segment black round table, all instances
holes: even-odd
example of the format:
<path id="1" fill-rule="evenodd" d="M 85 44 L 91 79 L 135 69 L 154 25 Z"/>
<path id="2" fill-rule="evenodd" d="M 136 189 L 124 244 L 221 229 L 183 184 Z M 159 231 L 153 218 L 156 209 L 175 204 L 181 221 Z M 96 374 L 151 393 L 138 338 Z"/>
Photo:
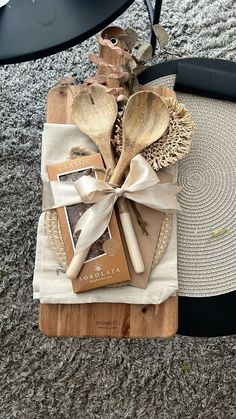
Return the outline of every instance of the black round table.
<path id="1" fill-rule="evenodd" d="M 132 4 L 134 0 L 10 0 L 8 4 L 4 7 L 0 8 L 0 64 L 5 64 L 25 61 L 40 58 L 60 51 L 73 46 L 83 41 L 101 30 L 112 22 Z"/>

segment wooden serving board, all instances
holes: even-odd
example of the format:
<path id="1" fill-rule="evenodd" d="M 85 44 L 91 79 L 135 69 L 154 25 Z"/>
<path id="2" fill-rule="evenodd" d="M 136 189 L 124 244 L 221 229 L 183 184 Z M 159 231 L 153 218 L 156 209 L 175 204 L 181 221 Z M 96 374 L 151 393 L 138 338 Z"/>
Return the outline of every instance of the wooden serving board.
<path id="1" fill-rule="evenodd" d="M 149 338 L 158 337 L 165 338 L 173 336 L 177 332 L 178 322 L 178 296 L 168 299 L 160 305 L 144 305 L 112 303 L 69 304 L 40 304 L 39 317 L 39 324 L 41 332 L 48 336 L 84 337 L 88 336 L 99 337 L 138 337 Z M 47 122 L 60 124 L 73 123 L 71 119 L 71 107 L 73 96 L 81 86 L 69 86 L 58 87 L 58 86 L 49 91 L 47 106 Z M 171 96 L 175 95 L 173 91 L 169 89 L 155 86 L 155 90 L 162 95 Z"/>

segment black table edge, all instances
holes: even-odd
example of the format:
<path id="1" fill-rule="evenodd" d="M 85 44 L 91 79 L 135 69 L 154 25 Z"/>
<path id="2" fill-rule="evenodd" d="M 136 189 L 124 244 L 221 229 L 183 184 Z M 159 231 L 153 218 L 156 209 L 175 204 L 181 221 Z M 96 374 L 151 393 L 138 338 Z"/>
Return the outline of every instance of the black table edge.
<path id="1" fill-rule="evenodd" d="M 191 57 L 193 58 L 185 58 L 168 61 L 159 63 L 151 66 L 147 68 L 144 72 L 140 74 L 139 78 L 139 82 L 142 84 L 148 83 L 158 78 L 172 74 L 176 74 L 178 68 L 178 64 L 183 62 L 191 64 L 194 64 L 206 67 L 212 67 L 212 68 L 225 70 L 229 72 L 235 72 L 236 67 L 236 63 L 234 62 L 221 59 L 205 58 Z"/>
<path id="2" fill-rule="evenodd" d="M 0 65 L 14 64 L 43 58 L 60 52 L 70 48 L 84 41 L 102 30 L 110 24 L 126 10 L 135 0 L 127 0 L 127 3 L 121 7 L 101 22 L 100 22 L 95 26 L 77 37 L 75 37 L 65 42 L 59 44 L 52 47 L 36 51 L 34 53 L 30 53 L 18 56 L 15 56 L 8 59 L 0 59 Z"/>

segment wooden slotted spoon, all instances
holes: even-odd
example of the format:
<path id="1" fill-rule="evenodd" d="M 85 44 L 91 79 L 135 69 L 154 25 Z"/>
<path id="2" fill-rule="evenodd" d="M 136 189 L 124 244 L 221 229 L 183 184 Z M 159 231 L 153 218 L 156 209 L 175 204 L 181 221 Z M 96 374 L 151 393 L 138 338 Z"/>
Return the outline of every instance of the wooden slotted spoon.
<path id="1" fill-rule="evenodd" d="M 72 108 L 72 117 L 78 128 L 88 136 L 97 146 L 103 157 L 106 167 L 111 169 L 113 173 L 115 166 L 115 162 L 111 145 L 111 139 L 113 127 L 117 117 L 117 111 L 118 111 L 116 99 L 113 95 L 107 94 L 105 86 L 96 84 L 91 86 L 89 90 L 81 90 L 74 98 Z"/>
<path id="2" fill-rule="evenodd" d="M 89 90 L 82 90 L 74 98 L 72 109 L 72 118 L 80 130 L 90 137 L 97 146 L 103 157 L 106 167 L 111 169 L 113 174 L 115 167 L 115 162 L 111 145 L 111 139 L 112 131 L 117 115 L 117 103 L 114 96 L 106 93 L 106 87 L 99 85 L 92 85 Z M 144 271 L 144 264 L 135 233 L 133 228 L 131 219 L 125 199 L 121 198 L 117 204 L 120 214 L 121 222 L 130 256 L 135 272 L 140 273 Z M 75 279 L 81 269 L 89 250 L 89 248 L 79 254 L 75 255 L 71 262 L 66 274 L 70 279 Z"/>

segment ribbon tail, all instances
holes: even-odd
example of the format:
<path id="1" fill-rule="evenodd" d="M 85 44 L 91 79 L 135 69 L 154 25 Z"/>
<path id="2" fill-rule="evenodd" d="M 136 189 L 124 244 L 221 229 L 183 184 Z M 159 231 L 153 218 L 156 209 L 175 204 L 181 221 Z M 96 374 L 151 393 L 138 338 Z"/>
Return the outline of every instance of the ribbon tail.
<path id="1" fill-rule="evenodd" d="M 81 202 L 81 199 L 75 187 L 74 182 L 70 181 L 52 181 L 43 183 L 43 211 L 46 211 L 50 209 L 54 209 L 65 206 L 73 205 Z"/>
<path id="2" fill-rule="evenodd" d="M 129 191 L 125 192 L 124 196 L 129 199 L 151 208 L 163 212 L 174 212 L 180 209 L 180 206 L 177 200 L 176 196 L 178 192 L 182 189 L 176 185 L 168 183 L 162 184 L 159 183 L 144 190 L 137 191 L 129 193 Z"/>
<path id="3" fill-rule="evenodd" d="M 91 246 L 104 232 L 108 226 L 110 221 L 116 199 L 115 194 L 107 194 L 104 198 L 97 202 L 88 209 L 80 218 L 75 227 L 74 232 L 81 231 L 79 238 L 76 245 L 75 254 L 80 252 Z"/>

